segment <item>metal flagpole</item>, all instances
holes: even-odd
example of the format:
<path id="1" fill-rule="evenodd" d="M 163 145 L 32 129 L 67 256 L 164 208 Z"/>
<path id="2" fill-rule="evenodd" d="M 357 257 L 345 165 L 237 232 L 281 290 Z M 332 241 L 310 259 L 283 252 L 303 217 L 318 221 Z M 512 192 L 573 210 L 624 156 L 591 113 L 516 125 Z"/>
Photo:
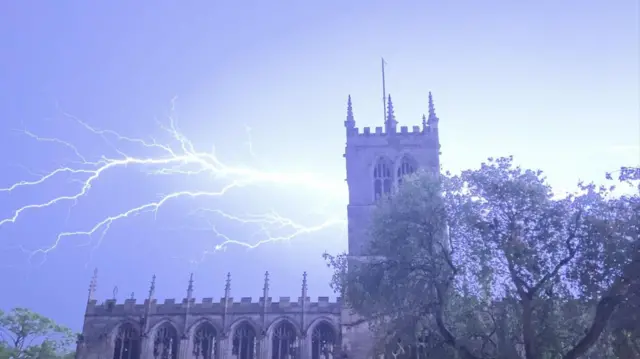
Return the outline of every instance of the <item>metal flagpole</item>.
<path id="1" fill-rule="evenodd" d="M 383 95 L 382 99 L 383 105 L 383 118 L 386 124 L 386 119 L 387 113 L 386 115 L 387 110 L 386 105 L 386 97 L 385 76 L 385 64 L 387 64 L 383 57 L 382 59 L 381 57 L 382 71 L 382 89 Z"/>

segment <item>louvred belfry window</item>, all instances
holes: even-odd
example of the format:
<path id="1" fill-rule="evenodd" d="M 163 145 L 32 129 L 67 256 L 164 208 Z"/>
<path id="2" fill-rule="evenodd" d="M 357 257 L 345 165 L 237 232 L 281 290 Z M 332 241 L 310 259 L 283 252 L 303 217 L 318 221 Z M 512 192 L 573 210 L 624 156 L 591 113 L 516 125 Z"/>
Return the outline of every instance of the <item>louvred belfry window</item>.
<path id="1" fill-rule="evenodd" d="M 397 173 L 398 185 L 401 185 L 404 177 L 408 175 L 412 174 L 416 171 L 416 167 L 415 162 L 409 156 L 405 155 L 403 157 L 397 170 Z"/>
<path id="2" fill-rule="evenodd" d="M 383 195 L 387 195 L 391 193 L 392 183 L 392 163 L 384 158 L 379 158 L 375 164 L 373 176 L 374 180 L 374 199 L 376 200 L 380 199 Z"/>

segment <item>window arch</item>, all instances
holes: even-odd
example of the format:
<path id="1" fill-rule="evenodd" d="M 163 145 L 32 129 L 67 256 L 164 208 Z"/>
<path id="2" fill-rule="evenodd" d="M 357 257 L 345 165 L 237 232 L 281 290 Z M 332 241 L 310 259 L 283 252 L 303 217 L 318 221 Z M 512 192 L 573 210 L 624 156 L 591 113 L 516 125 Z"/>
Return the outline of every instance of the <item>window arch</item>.
<path id="1" fill-rule="evenodd" d="M 294 359 L 298 358 L 298 342 L 295 327 L 288 321 L 284 320 L 278 323 L 273 332 L 272 337 L 272 359 Z"/>
<path id="2" fill-rule="evenodd" d="M 154 339 L 153 352 L 154 358 L 159 359 L 177 359 L 178 355 L 178 337 L 176 329 L 171 323 L 165 322 L 157 328 Z"/>
<path id="3" fill-rule="evenodd" d="M 386 357 L 401 359 L 418 359 L 431 357 L 433 356 L 438 357 L 445 354 L 444 352 L 440 352 L 436 343 L 429 342 L 429 337 L 425 335 L 420 337 L 413 338 L 411 342 L 409 343 L 398 338 L 390 341 L 386 344 L 385 349 Z"/>
<path id="4" fill-rule="evenodd" d="M 195 331 L 193 341 L 193 354 L 195 359 L 218 359 L 217 353 L 218 351 L 217 332 L 211 323 L 205 322 L 198 326 Z"/>
<path id="5" fill-rule="evenodd" d="M 414 160 L 410 157 L 408 155 L 404 155 L 400 162 L 400 163 L 397 169 L 397 177 L 398 185 L 401 185 L 403 181 L 403 177 L 412 174 L 416 171 L 416 164 Z"/>
<path id="6" fill-rule="evenodd" d="M 115 339 L 114 348 L 113 359 L 140 359 L 140 332 L 130 323 L 125 323 L 119 326 Z"/>
<path id="7" fill-rule="evenodd" d="M 380 199 L 383 195 L 387 195 L 391 193 L 393 172 L 392 171 L 392 163 L 384 158 L 379 158 L 376 162 L 374 169 L 373 175 L 374 179 L 374 199 L 376 200 Z"/>
<path id="8" fill-rule="evenodd" d="M 323 321 L 316 325 L 312 333 L 312 359 L 328 359 L 334 357 L 334 348 L 336 344 L 336 334 L 330 324 L 324 321 Z"/>
<path id="9" fill-rule="evenodd" d="M 257 346 L 256 333 L 252 326 L 248 322 L 244 321 L 238 325 L 233 334 L 232 353 L 237 359 L 256 359 Z"/>

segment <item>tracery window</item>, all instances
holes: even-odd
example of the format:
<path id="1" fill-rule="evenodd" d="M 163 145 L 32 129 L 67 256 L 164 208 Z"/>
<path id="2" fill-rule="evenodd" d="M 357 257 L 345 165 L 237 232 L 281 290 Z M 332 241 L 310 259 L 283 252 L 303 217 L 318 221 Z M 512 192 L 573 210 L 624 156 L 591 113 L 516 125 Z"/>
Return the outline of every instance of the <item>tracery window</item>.
<path id="1" fill-rule="evenodd" d="M 387 343 L 386 350 L 386 356 L 382 355 L 383 358 L 407 359 L 424 359 L 432 357 L 438 358 L 446 354 L 443 352 L 439 352 L 437 346 L 434 347 L 434 343 L 429 343 L 427 335 L 423 337 L 415 338 L 413 344 L 405 342 L 401 340 L 393 341 Z"/>
<path id="2" fill-rule="evenodd" d="M 218 350 L 217 334 L 215 329 L 211 323 L 203 323 L 197 327 L 194 335 L 193 344 L 193 354 L 195 359 L 216 359 L 218 358 L 217 354 Z"/>
<path id="3" fill-rule="evenodd" d="M 314 329 L 312 333 L 312 359 L 327 359 L 334 358 L 334 347 L 336 344 L 336 335 L 332 327 L 328 323 L 323 321 L 317 325 Z"/>
<path id="4" fill-rule="evenodd" d="M 295 329 L 291 323 L 287 321 L 283 321 L 278 324 L 273 333 L 272 338 L 272 359 L 298 359 L 298 342 Z"/>
<path id="5" fill-rule="evenodd" d="M 242 322 L 236 329 L 233 334 L 232 357 L 235 359 L 253 359 L 257 358 L 256 354 L 257 348 L 256 331 L 246 322 Z"/>
<path id="6" fill-rule="evenodd" d="M 383 158 L 379 158 L 375 165 L 373 174 L 374 180 L 374 199 L 377 200 L 383 196 L 388 194 L 391 192 L 392 184 L 392 174 L 391 163 Z"/>
<path id="7" fill-rule="evenodd" d="M 402 159 L 399 166 L 397 170 L 397 173 L 398 185 L 401 185 L 403 181 L 403 177 L 407 175 L 409 175 L 415 172 L 416 168 L 415 163 L 409 156 L 405 155 Z"/>
<path id="8" fill-rule="evenodd" d="M 169 323 L 163 323 L 156 331 L 153 344 L 153 354 L 155 359 L 177 359 L 178 353 L 178 336 L 175 327 Z"/>
<path id="9" fill-rule="evenodd" d="M 114 347 L 113 359 L 140 359 L 140 334 L 131 323 L 123 323 L 118 329 L 115 340 Z"/>

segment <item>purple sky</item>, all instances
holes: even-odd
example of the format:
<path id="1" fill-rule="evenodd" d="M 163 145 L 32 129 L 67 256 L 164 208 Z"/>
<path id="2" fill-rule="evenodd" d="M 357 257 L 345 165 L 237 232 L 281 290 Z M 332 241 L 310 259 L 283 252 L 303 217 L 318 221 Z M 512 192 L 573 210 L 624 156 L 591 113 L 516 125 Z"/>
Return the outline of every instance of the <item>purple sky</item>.
<path id="1" fill-rule="evenodd" d="M 122 135 L 169 144 L 172 139 L 163 129 L 171 115 L 199 152 L 214 152 L 227 166 L 287 175 L 289 184 L 263 182 L 234 190 L 219 198 L 183 198 L 167 202 L 157 214 L 145 213 L 113 222 L 100 242 L 103 226 L 92 236 L 67 236 L 46 257 L 26 252 L 51 245 L 62 231 L 88 231 L 100 221 L 178 190 L 219 190 L 232 179 L 181 175 L 155 176 L 148 171 L 160 169 L 132 165 L 105 170 L 82 199 L 21 211 L 17 221 L 0 224 L 0 309 L 25 305 L 79 330 L 91 271 L 100 268 L 98 298 L 110 298 L 116 285 L 120 301 L 132 292 L 144 297 L 152 273 L 158 274 L 157 297 L 184 297 L 190 270 L 195 272 L 197 297 L 222 296 L 226 271 L 233 272 L 233 296 L 260 296 L 264 270 L 271 271 L 272 295 L 298 296 L 302 271 L 309 271 L 310 296 L 329 295 L 329 273 L 321 257 L 323 251 L 337 252 L 347 248 L 343 225 L 337 225 L 284 242 L 269 243 L 252 250 L 237 246 L 202 257 L 202 253 L 225 240 L 211 232 L 211 225 L 234 240 L 253 241 L 264 239 L 257 226 L 242 226 L 213 213 L 190 216 L 198 208 L 222 209 L 236 216 L 274 211 L 310 227 L 344 215 L 344 121 L 347 95 L 351 93 L 358 127 L 382 125 L 380 55 L 387 59 L 387 91 L 391 93 L 400 125 L 416 125 L 427 108 L 427 93 L 432 89 L 440 122 L 444 168 L 455 170 L 476 166 L 486 157 L 513 154 L 522 165 L 544 169 L 553 185 L 568 189 L 579 179 L 600 180 L 605 171 L 640 162 L 638 5 L 636 0 L 617 0 L 615 6 L 602 1 L 333 1 L 157 1 L 151 2 L 116 1 L 100 2 L 75 1 L 7 2 L 0 5 L 0 94 L 0 188 L 7 188 L 20 181 L 31 181 L 61 166 L 80 168 L 78 155 L 62 142 L 38 141 L 24 132 L 73 144 L 87 161 L 122 158 L 117 149 L 133 157 L 166 156 L 132 143 L 110 143 L 79 125 L 74 117 L 96 128 L 116 131 Z M 38 185 L 0 191 L 0 223 L 24 205 L 39 204 L 78 192 L 85 177 L 62 174 Z M 293 174 L 306 174 L 315 180 L 299 181 Z M 285 235 L 291 231 L 285 228 L 273 233 Z"/>

